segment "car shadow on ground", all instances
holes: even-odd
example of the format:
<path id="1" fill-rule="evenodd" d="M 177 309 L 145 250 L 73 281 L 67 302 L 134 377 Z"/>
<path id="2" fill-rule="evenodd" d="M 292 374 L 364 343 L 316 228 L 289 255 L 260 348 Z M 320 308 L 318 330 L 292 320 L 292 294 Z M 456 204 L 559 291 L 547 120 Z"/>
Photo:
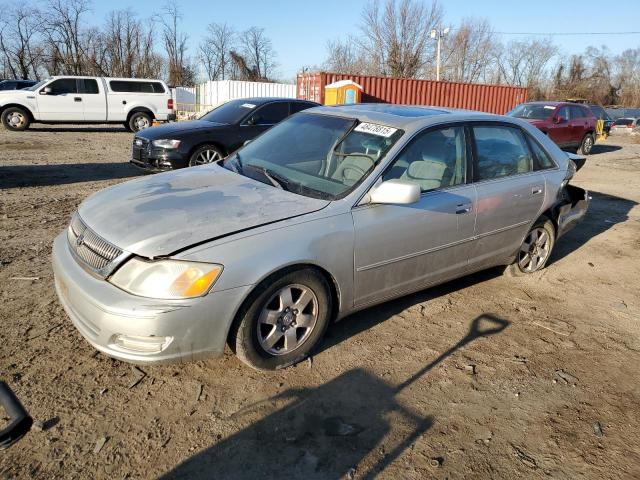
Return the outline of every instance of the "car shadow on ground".
<path id="1" fill-rule="evenodd" d="M 472 320 L 468 333 L 456 343 L 399 385 L 393 385 L 362 369 L 353 369 L 318 387 L 291 389 L 253 405 L 244 408 L 222 421 L 231 421 L 233 425 L 243 424 L 243 418 L 261 417 L 256 421 L 247 420 L 247 425 L 239 431 L 195 455 L 161 477 L 165 480 L 174 479 L 243 479 L 274 478 L 337 479 L 357 473 L 358 478 L 370 479 L 378 477 L 380 473 L 430 429 L 434 422 L 433 417 L 406 407 L 398 400 L 398 394 L 416 382 L 453 353 L 480 337 L 486 337 L 502 332 L 510 322 L 490 314 L 484 314 Z"/>
<path id="2" fill-rule="evenodd" d="M 144 173 L 128 163 L 118 163 L 104 162 L 102 163 L 85 163 L 41 165 L 22 165 L 0 166 L 0 189 L 16 188 L 21 187 L 50 186 L 86 182 L 120 179 L 138 176 Z"/>
<path id="3" fill-rule="evenodd" d="M 69 133 L 130 133 L 134 135 L 121 125 L 117 125 L 111 126 L 107 125 L 103 126 L 96 126 L 92 127 L 88 126 L 68 126 L 54 127 L 38 126 L 30 126 L 29 131 L 45 132 L 52 133 L 64 132 Z"/>
<path id="4" fill-rule="evenodd" d="M 635 201 L 594 191 L 589 191 L 589 194 L 592 198 L 586 215 L 583 221 L 559 239 L 553 250 L 548 266 L 577 250 L 585 244 L 591 239 L 603 233 L 615 225 L 627 221 L 629 212 L 638 204 Z"/>
<path id="5" fill-rule="evenodd" d="M 599 143 L 595 143 L 590 153 L 592 155 L 594 155 L 612 152 L 621 150 L 623 148 L 622 146 L 606 144 Z"/>

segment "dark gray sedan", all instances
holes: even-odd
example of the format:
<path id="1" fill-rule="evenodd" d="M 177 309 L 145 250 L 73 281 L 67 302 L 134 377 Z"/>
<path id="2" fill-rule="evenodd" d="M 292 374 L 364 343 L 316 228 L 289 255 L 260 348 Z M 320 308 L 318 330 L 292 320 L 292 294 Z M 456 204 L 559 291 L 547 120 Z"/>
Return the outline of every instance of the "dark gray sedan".
<path id="1" fill-rule="evenodd" d="M 534 274 L 545 266 L 558 239 L 585 215 L 589 199 L 587 192 L 568 183 L 576 171 L 574 162 L 538 129 L 518 119 L 464 111 L 429 108 L 363 104 L 351 106 L 314 108 L 294 115 L 219 163 L 138 179 L 96 193 L 81 204 L 70 225 L 55 241 L 53 257 L 57 294 L 76 327 L 95 348 L 111 356 L 133 362 L 179 361 L 221 354 L 227 342 L 242 361 L 258 369 L 275 369 L 300 361 L 320 342 L 328 323 L 360 309 L 477 271 L 503 264 L 514 274 Z"/>

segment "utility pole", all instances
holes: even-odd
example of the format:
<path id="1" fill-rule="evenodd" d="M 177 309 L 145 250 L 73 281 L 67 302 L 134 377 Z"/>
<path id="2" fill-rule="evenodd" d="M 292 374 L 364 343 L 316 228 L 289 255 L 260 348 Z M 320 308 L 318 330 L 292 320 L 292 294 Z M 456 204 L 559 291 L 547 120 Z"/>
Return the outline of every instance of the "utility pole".
<path id="1" fill-rule="evenodd" d="M 443 38 L 448 34 L 450 29 L 448 27 L 443 29 L 439 27 L 440 28 L 431 30 L 430 38 L 437 39 L 437 48 L 436 71 L 436 80 L 440 81 L 441 54 L 441 43 Z"/>

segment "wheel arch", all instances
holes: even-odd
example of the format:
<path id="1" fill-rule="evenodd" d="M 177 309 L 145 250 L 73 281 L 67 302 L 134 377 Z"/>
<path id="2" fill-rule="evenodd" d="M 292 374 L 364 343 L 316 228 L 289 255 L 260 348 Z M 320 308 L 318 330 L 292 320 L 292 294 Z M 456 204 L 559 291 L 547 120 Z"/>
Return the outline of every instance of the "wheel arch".
<path id="1" fill-rule="evenodd" d="M 329 291 L 332 301 L 331 312 L 329 321 L 332 322 L 337 318 L 341 299 L 339 286 L 334 276 L 324 268 L 316 264 L 305 262 L 284 266 L 262 277 L 247 294 L 241 303 L 229 325 L 226 336 L 227 342 L 231 345 L 232 340 L 244 314 L 258 295 L 262 289 L 276 278 L 297 271 L 309 269 L 314 271 L 324 278 L 329 287 Z"/>
<path id="2" fill-rule="evenodd" d="M 127 114 L 126 121 L 129 122 L 132 116 L 136 113 L 146 113 L 150 115 L 151 119 L 155 119 L 155 115 L 153 111 L 147 107 L 137 106 L 131 109 Z"/>
<path id="3" fill-rule="evenodd" d="M 223 156 L 228 155 L 227 150 L 222 143 L 215 140 L 204 139 L 195 143 L 189 150 L 187 154 L 189 160 L 193 154 L 197 149 L 202 147 L 206 145 L 211 145 L 217 148 L 222 152 Z"/>
<path id="4" fill-rule="evenodd" d="M 16 103 L 8 103 L 8 104 L 1 106 L 0 107 L 0 115 L 1 115 L 9 108 L 14 107 L 19 108 L 25 111 L 29 116 L 30 123 L 31 122 L 35 122 L 35 118 L 30 108 L 24 105 Z"/>

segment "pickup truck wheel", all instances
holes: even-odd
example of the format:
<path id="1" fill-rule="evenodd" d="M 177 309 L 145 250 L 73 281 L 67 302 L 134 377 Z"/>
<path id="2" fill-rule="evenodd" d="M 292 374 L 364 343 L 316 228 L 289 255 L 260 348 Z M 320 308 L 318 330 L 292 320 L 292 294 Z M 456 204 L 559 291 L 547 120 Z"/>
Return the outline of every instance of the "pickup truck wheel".
<path id="1" fill-rule="evenodd" d="M 25 130 L 29 127 L 30 123 L 30 118 L 27 112 L 20 108 L 16 107 L 8 107 L 2 114 L 2 122 L 4 126 L 7 130 L 14 131 L 21 131 Z"/>
<path id="2" fill-rule="evenodd" d="M 594 143 L 594 138 L 592 134 L 588 133 L 584 137 L 577 151 L 577 154 L 582 155 L 589 155 L 593 147 Z"/>
<path id="3" fill-rule="evenodd" d="M 195 150 L 191 156 L 189 160 L 189 166 L 195 166 L 213 163 L 224 158 L 223 153 L 216 146 L 212 145 L 203 145 Z"/>
<path id="4" fill-rule="evenodd" d="M 544 216 L 536 221 L 527 234 L 516 256 L 515 262 L 505 269 L 505 273 L 510 276 L 521 276 L 533 273 L 542 269 L 545 267 L 555 244 L 555 228 L 551 220 Z"/>
<path id="5" fill-rule="evenodd" d="M 331 297 L 329 287 L 323 277 L 310 268 L 287 273 L 257 289 L 255 295 L 246 309 L 241 311 L 239 321 L 235 326 L 230 336 L 230 346 L 241 361 L 258 370 L 273 370 L 286 367 L 303 360 L 322 338 L 329 322 L 331 309 Z"/>
<path id="6" fill-rule="evenodd" d="M 128 126 L 129 124 L 129 128 L 132 132 L 136 132 L 150 127 L 152 123 L 152 120 L 150 115 L 144 112 L 134 112 L 129 119 Z"/>

